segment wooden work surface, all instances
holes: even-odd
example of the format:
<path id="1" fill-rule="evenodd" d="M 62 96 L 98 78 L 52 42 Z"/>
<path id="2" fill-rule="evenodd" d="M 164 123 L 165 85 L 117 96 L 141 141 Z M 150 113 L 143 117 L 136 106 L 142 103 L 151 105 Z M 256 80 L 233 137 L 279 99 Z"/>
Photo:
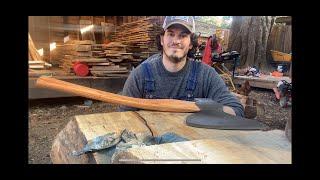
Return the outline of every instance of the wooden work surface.
<path id="1" fill-rule="evenodd" d="M 113 163 L 203 163 L 218 164 L 225 163 L 236 164 L 240 163 L 261 164 L 267 163 L 276 164 L 291 164 L 291 144 L 285 136 L 284 131 L 279 130 L 265 131 L 253 131 L 223 130 L 196 128 L 192 127 L 186 125 L 185 120 L 190 113 L 174 113 L 143 111 L 134 112 L 130 111 L 128 112 L 117 112 L 75 116 L 61 132 L 57 136 L 52 146 L 51 157 L 53 163 L 71 163 L 75 164 L 82 163 L 86 164 L 89 163 L 106 164 Z M 94 153 L 85 154 L 77 157 L 70 154 L 74 150 L 79 150 L 83 148 L 87 141 L 96 137 L 102 135 L 112 132 L 120 132 L 125 128 L 138 134 L 159 136 L 167 132 L 173 132 L 190 140 L 188 141 L 149 146 L 129 149 L 117 156 L 113 162 L 104 150 Z M 148 159 L 149 161 L 138 162 L 122 161 L 129 159 Z M 156 159 L 163 161 L 152 161 L 149 159 Z M 187 159 L 181 161 L 178 159 Z"/>
<path id="2" fill-rule="evenodd" d="M 250 86 L 255 87 L 270 89 L 274 88 L 277 86 L 278 82 L 282 80 L 286 80 L 287 82 L 291 83 L 291 81 L 290 77 L 286 76 L 281 77 L 277 77 L 269 75 L 262 75 L 259 77 L 239 76 L 235 76 L 233 80 L 234 84 L 238 84 L 240 85 L 244 83 L 245 81 L 249 81 Z"/>

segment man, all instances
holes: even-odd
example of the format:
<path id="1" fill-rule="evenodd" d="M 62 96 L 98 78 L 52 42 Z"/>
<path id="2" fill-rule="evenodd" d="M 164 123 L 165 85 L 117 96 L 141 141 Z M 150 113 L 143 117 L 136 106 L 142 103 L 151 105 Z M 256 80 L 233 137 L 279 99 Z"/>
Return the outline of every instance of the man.
<path id="1" fill-rule="evenodd" d="M 123 95 L 140 98 L 169 99 L 177 99 L 190 101 L 194 101 L 194 98 L 209 98 L 223 105 L 223 110 L 227 113 L 240 116 L 244 116 L 244 110 L 238 99 L 232 95 L 219 75 L 213 68 L 200 62 L 194 61 L 188 57 L 188 52 L 192 51 L 196 44 L 197 38 L 195 38 L 195 24 L 193 16 L 169 16 L 165 18 L 163 26 L 163 31 L 160 35 L 159 41 L 160 49 L 162 49 L 162 53 L 156 54 L 150 57 L 135 69 L 130 74 L 123 88 Z M 132 108 L 122 106 L 120 110 L 137 110 Z"/>

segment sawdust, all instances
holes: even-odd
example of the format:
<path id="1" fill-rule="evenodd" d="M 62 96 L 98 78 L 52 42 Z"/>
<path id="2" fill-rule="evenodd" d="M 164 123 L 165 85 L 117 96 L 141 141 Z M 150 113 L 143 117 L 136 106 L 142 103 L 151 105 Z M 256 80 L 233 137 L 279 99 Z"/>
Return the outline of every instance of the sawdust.
<path id="1" fill-rule="evenodd" d="M 255 88 L 254 90 L 250 92 L 249 96 L 256 99 L 257 100 L 264 105 L 264 114 L 262 115 L 259 114 L 255 119 L 256 119 L 264 123 L 270 127 L 270 129 L 278 129 L 283 130 L 285 129 L 285 125 L 289 118 L 291 118 L 291 107 L 284 108 L 280 107 L 279 101 L 277 100 L 273 91 L 272 90 L 268 90 Z"/>

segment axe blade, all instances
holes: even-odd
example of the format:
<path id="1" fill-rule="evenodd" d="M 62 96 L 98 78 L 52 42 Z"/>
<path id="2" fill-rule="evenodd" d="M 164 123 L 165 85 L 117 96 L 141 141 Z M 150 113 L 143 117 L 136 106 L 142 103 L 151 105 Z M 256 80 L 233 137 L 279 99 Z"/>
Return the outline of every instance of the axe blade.
<path id="1" fill-rule="evenodd" d="M 228 114 L 223 111 L 223 105 L 220 104 L 210 99 L 200 98 L 196 99 L 196 105 L 200 108 L 200 112 L 194 113 L 188 116 L 186 120 L 186 124 L 193 127 L 213 129 L 238 130 L 263 130 L 267 129 L 267 126 L 257 120 L 245 118 Z"/>

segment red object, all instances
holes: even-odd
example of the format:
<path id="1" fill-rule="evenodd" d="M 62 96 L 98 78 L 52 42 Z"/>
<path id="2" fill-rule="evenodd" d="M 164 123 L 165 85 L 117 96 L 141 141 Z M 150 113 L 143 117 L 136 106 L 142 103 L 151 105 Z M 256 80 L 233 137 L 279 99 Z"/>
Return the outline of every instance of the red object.
<path id="1" fill-rule="evenodd" d="M 75 75 L 82 76 L 87 76 L 89 73 L 89 68 L 87 64 L 80 62 L 76 62 L 73 66 L 74 72 L 77 74 Z"/>
<path id="2" fill-rule="evenodd" d="M 211 56 L 212 49 L 211 51 L 211 38 L 208 38 L 205 49 L 204 50 L 203 59 L 202 57 L 202 62 L 210 66 L 211 66 L 212 63 L 211 58 L 212 54 Z"/>
<path id="3" fill-rule="evenodd" d="M 275 71 L 270 74 L 273 76 L 278 77 L 282 77 L 283 75 L 284 74 L 277 71 Z"/>
<path id="4" fill-rule="evenodd" d="M 212 41 L 212 37 L 211 37 L 209 38 L 208 38 L 205 49 L 204 50 L 203 59 L 202 57 L 202 62 L 210 66 L 211 66 L 213 62 L 212 61 L 212 45 L 211 47 Z M 218 42 L 218 46 L 214 51 L 218 53 L 219 55 L 222 51 L 222 49 L 220 44 Z"/>

